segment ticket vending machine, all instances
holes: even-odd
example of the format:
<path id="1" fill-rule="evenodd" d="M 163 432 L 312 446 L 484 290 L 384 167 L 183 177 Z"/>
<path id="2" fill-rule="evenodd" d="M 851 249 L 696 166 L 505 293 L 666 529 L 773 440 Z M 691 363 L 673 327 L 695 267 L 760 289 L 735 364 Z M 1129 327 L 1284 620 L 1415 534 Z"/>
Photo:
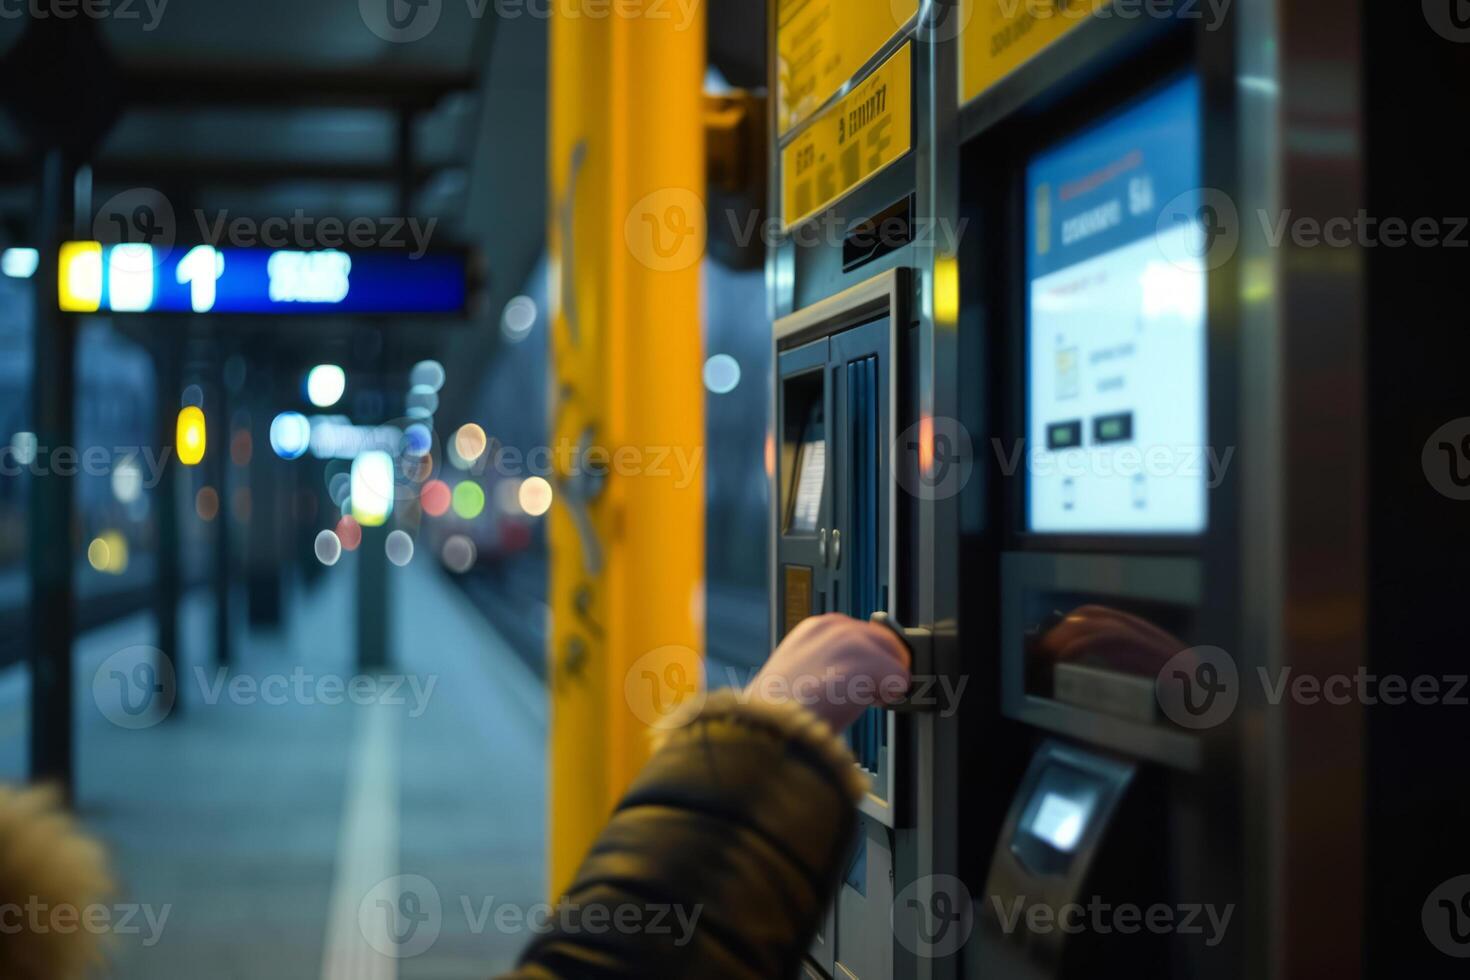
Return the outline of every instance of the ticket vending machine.
<path id="1" fill-rule="evenodd" d="M 964 151 L 966 204 L 985 230 L 966 252 L 974 331 L 962 343 L 967 362 L 996 365 L 968 416 L 994 447 L 990 478 L 973 486 L 971 507 L 986 523 L 984 567 L 995 591 L 975 601 L 980 616 L 991 620 L 999 671 L 998 721 L 987 733 L 996 755 L 1010 757 L 1009 786 L 974 808 L 992 811 L 993 840 L 982 843 L 972 958 L 989 978 L 1094 976 L 1101 962 L 1136 978 L 1236 975 L 1238 931 L 1206 927 L 1205 909 L 1239 908 L 1238 780 L 1217 750 L 1231 729 L 1217 680 L 1233 667 L 1217 648 L 1233 645 L 1219 623 L 1232 593 L 1230 565 L 1213 562 L 1212 524 L 1224 499 L 1214 426 L 1224 411 L 1211 389 L 1225 359 L 1210 323 L 1212 216 L 1202 78 L 1188 58 L 1167 46 L 1131 56 L 1127 65 L 1056 93 L 984 133 Z"/>

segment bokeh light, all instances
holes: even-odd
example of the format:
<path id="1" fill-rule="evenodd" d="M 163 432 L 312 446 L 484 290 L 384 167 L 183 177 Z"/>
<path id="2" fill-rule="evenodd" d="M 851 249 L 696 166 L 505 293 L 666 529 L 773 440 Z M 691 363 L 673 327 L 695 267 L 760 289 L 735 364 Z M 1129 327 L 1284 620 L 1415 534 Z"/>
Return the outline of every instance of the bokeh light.
<path id="1" fill-rule="evenodd" d="M 306 386 L 308 400 L 314 405 L 320 408 L 328 408 L 338 403 L 345 393 L 346 383 L 345 371 L 338 365 L 325 364 L 312 368 L 307 377 Z"/>
<path id="2" fill-rule="evenodd" d="M 410 374 L 410 386 L 414 389 L 422 387 L 434 392 L 441 390 L 446 380 L 446 373 L 442 364 L 435 360 L 424 360 L 415 365 Z"/>
<path id="3" fill-rule="evenodd" d="M 479 484 L 472 481 L 464 481 L 454 488 L 452 505 L 455 512 L 461 519 L 472 520 L 476 518 L 483 512 L 485 504 L 485 494 Z"/>
<path id="4" fill-rule="evenodd" d="M 335 536 L 340 542 L 342 548 L 347 551 L 356 551 L 361 544 L 363 531 L 359 523 L 351 515 L 342 516 L 335 529 Z"/>
<path id="5" fill-rule="evenodd" d="M 473 568 L 477 560 L 477 550 L 473 541 L 465 535 L 454 535 L 447 539 L 443 546 L 441 556 L 444 564 L 451 571 L 457 574 L 465 574 Z"/>
<path id="6" fill-rule="evenodd" d="M 358 454 L 352 465 L 350 495 L 353 516 L 362 526 L 373 527 L 383 526 L 392 512 L 395 495 L 394 463 L 391 456 L 379 449 Z"/>
<path id="7" fill-rule="evenodd" d="M 323 530 L 317 536 L 314 543 L 314 552 L 318 560 L 324 565 L 329 567 L 334 565 L 340 560 L 343 549 L 341 541 L 332 530 Z"/>
<path id="8" fill-rule="evenodd" d="M 118 531 L 110 530 L 95 538 L 88 547 L 87 556 L 89 564 L 96 570 L 105 574 L 120 575 L 127 571 L 129 556 L 127 542 L 124 536 Z"/>
<path id="9" fill-rule="evenodd" d="M 519 498 L 519 492 L 522 481 L 510 478 L 500 480 L 494 487 L 494 497 L 497 509 L 502 513 L 509 516 L 522 516 L 524 512 L 520 505 Z"/>
<path id="10" fill-rule="evenodd" d="M 471 464 L 480 458 L 484 453 L 488 444 L 488 438 L 484 429 L 476 423 L 467 423 L 459 428 L 454 437 L 454 448 L 460 459 Z"/>
<path id="11" fill-rule="evenodd" d="M 36 434 L 31 432 L 18 432 L 13 435 L 11 442 L 11 449 L 15 462 L 21 466 L 30 466 L 35 462 L 38 451 L 38 438 Z"/>
<path id="12" fill-rule="evenodd" d="M 703 372 L 704 382 L 708 390 L 715 394 L 727 394 L 735 390 L 741 379 L 741 369 L 736 359 L 727 354 L 716 354 L 706 361 Z"/>
<path id="13" fill-rule="evenodd" d="M 518 343 L 526 339 L 533 330 L 537 320 L 538 312 L 536 304 L 530 297 L 520 295 L 511 299 L 504 309 L 502 316 L 502 334 L 510 343 Z"/>
<path id="14" fill-rule="evenodd" d="M 545 515 L 551 508 L 554 496 L 552 487 L 545 478 L 534 476 L 522 481 L 518 491 L 518 502 L 523 511 L 529 516 L 538 517 Z"/>
<path id="15" fill-rule="evenodd" d="M 143 473 L 137 462 L 131 459 L 124 459 L 115 466 L 111 474 L 111 487 L 114 497 L 122 504 L 131 504 L 140 499 L 143 487 Z"/>
<path id="16" fill-rule="evenodd" d="M 204 414 L 199 407 L 191 405 L 184 408 L 179 412 L 176 429 L 176 451 L 181 464 L 187 466 L 198 465 L 204 458 L 207 446 L 206 423 Z"/>
<path id="17" fill-rule="evenodd" d="M 424 417 L 429 417 L 438 411 L 440 401 L 437 392 L 433 389 L 426 385 L 415 385 L 410 391 L 406 401 L 406 405 L 410 416 L 420 412 Z"/>
<path id="18" fill-rule="evenodd" d="M 217 491 L 211 486 L 203 486 L 196 495 L 195 504 L 196 513 L 201 520 L 208 522 L 215 520 L 219 512 L 220 503 Z"/>
<path id="19" fill-rule="evenodd" d="M 405 429 L 403 439 L 403 450 L 405 454 L 412 456 L 423 456 L 429 454 L 433 445 L 433 433 L 427 425 L 420 423 L 414 423 Z"/>
<path id="20" fill-rule="evenodd" d="M 249 523 L 253 513 L 253 497 L 250 487 L 243 487 L 235 490 L 232 496 L 232 509 L 235 520 L 241 523 Z"/>
<path id="21" fill-rule="evenodd" d="M 304 415 L 296 412 L 283 412 L 276 416 L 270 428 L 270 439 L 273 451 L 282 459 L 293 460 L 302 457 L 309 450 L 311 433 L 310 423 Z"/>
<path id="22" fill-rule="evenodd" d="M 420 495 L 421 506 L 425 514 L 434 517 L 441 517 L 449 510 L 452 500 L 452 494 L 447 484 L 440 480 L 432 480 L 424 485 Z"/>
<path id="23" fill-rule="evenodd" d="M 412 537 L 402 530 L 395 530 L 388 535 L 385 545 L 386 554 L 390 562 L 399 567 L 407 566 L 411 562 L 414 555 L 415 547 Z"/>
<path id="24" fill-rule="evenodd" d="M 253 439 L 248 429 L 239 429 L 233 435 L 230 448 L 231 459 L 235 466 L 243 468 L 248 467 L 253 456 Z"/>

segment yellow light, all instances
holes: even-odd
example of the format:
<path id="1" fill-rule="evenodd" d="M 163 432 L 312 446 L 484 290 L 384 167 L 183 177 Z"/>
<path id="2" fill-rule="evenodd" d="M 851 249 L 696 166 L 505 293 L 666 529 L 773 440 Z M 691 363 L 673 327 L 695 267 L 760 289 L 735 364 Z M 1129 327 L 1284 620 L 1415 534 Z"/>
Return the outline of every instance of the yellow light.
<path id="1" fill-rule="evenodd" d="M 103 246 L 97 242 L 66 242 L 61 245 L 59 253 L 58 284 L 59 303 L 61 311 L 85 313 L 98 311 L 101 305 L 103 278 Z"/>
<path id="2" fill-rule="evenodd" d="M 181 464 L 187 466 L 197 465 L 204 459 L 207 442 L 205 417 L 201 409 L 196 406 L 189 406 L 182 409 L 178 416 L 176 435 L 177 454 Z"/>
<path id="3" fill-rule="evenodd" d="M 106 572 L 110 565 L 110 550 L 108 544 L 100 537 L 93 540 L 88 547 L 87 555 L 89 563 L 94 569 L 100 572 Z"/>
<path id="4" fill-rule="evenodd" d="M 119 575 L 125 572 L 128 566 L 129 556 L 126 538 L 117 530 L 110 530 L 95 538 L 88 547 L 87 556 L 89 564 L 96 570 L 106 574 Z"/>
<path id="5" fill-rule="evenodd" d="M 956 324 L 959 315 L 960 293 L 958 261 L 954 256 L 943 256 L 936 259 L 934 266 L 934 317 L 937 324 L 950 327 Z"/>

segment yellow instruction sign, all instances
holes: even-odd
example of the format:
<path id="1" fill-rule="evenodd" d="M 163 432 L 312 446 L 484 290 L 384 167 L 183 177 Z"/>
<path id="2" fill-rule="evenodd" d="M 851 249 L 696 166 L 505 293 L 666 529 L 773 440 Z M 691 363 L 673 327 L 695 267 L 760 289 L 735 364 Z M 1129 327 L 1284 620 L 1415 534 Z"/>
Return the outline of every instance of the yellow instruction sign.
<path id="1" fill-rule="evenodd" d="M 997 82 L 1108 5 L 1111 0 L 961 0 L 964 4 L 960 93 L 961 105 L 976 98 Z"/>
<path id="2" fill-rule="evenodd" d="M 918 13 L 919 0 L 778 0 L 777 11 L 778 102 L 777 107 L 778 135 L 782 135 L 810 116 L 828 100 L 904 26 Z"/>
<path id="3" fill-rule="evenodd" d="M 823 209 L 912 150 L 912 45 L 907 42 L 855 89 L 821 114 L 782 151 L 783 224 L 786 228 Z"/>

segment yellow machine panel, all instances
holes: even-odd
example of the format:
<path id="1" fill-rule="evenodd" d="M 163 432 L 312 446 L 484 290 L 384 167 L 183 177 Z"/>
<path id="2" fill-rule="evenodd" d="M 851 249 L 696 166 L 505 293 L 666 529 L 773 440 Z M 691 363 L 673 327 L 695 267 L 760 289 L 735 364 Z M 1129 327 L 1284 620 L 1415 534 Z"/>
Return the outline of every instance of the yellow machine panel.
<path id="1" fill-rule="evenodd" d="M 886 43 L 918 13 L 918 0 L 780 0 L 777 11 L 778 105 L 778 133 L 784 134 L 814 113 L 866 64 Z"/>
<path id="2" fill-rule="evenodd" d="M 1111 0 L 961 0 L 965 5 L 961 22 L 966 25 L 962 35 L 960 104 L 976 99 L 998 81 L 1108 5 Z"/>
<path id="3" fill-rule="evenodd" d="M 912 44 L 903 45 L 852 92 L 826 110 L 782 151 L 782 222 L 788 227 L 823 209 L 912 150 Z"/>

